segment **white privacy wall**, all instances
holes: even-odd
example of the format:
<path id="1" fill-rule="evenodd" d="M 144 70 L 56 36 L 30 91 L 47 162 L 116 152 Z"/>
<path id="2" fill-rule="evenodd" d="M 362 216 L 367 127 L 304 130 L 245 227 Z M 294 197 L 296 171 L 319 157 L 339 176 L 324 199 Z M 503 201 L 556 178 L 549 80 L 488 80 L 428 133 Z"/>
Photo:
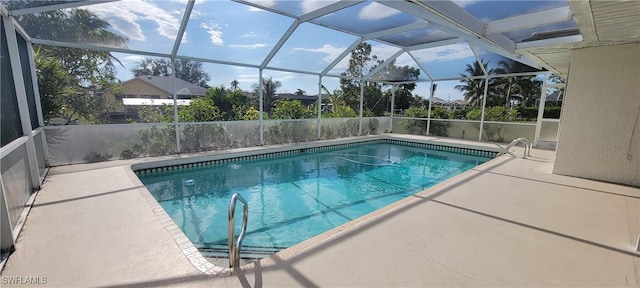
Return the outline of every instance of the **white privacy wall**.
<path id="1" fill-rule="evenodd" d="M 640 106 L 640 44 L 621 45 L 589 48 L 574 50 L 572 54 L 565 101 L 562 113 L 556 157 L 553 173 L 636 186 L 640 186 L 640 123 L 637 117 Z"/>

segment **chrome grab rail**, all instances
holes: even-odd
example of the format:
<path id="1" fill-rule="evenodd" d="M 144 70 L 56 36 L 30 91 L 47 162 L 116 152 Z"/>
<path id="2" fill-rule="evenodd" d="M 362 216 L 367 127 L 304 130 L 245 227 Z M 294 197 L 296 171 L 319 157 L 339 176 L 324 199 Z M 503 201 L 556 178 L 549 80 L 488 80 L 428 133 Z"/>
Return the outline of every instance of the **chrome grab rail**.
<path id="1" fill-rule="evenodd" d="M 532 142 L 526 138 L 522 137 L 518 138 L 517 138 L 512 141 L 500 152 L 498 156 L 502 155 L 507 153 L 509 149 L 519 143 L 523 143 L 525 148 L 524 151 L 523 158 L 526 158 L 526 156 L 531 156 L 530 153 L 532 146 Z"/>
<path id="2" fill-rule="evenodd" d="M 229 240 L 228 244 L 229 248 L 229 267 L 232 268 L 239 266 L 241 245 L 246 232 L 247 223 L 248 219 L 248 203 L 240 194 L 236 193 L 231 196 L 229 205 L 228 220 L 229 218 L 228 227 L 228 236 Z M 235 213 L 236 203 L 239 199 L 243 204 L 243 215 L 242 222 L 241 231 L 238 237 L 236 244 L 234 245 L 233 241 L 235 237 Z"/>

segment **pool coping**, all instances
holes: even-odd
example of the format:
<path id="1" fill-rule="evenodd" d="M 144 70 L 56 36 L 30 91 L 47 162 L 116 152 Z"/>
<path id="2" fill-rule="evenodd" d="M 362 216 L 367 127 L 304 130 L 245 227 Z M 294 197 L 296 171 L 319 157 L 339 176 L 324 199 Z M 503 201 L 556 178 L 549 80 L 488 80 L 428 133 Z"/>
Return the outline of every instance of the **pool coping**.
<path id="1" fill-rule="evenodd" d="M 199 271 L 205 274 L 216 276 L 230 276 L 255 270 L 254 262 L 239 266 L 238 269 L 218 266 L 208 261 L 175 223 L 137 176 L 137 171 L 169 166 L 178 167 L 195 163 L 209 162 L 216 163 L 229 159 L 266 154 L 276 154 L 294 150 L 311 149 L 327 146 L 357 144 L 369 142 L 389 140 L 403 141 L 429 145 L 446 146 L 465 149 L 489 151 L 497 155 L 492 159 L 471 169 L 447 179 L 426 189 L 359 217 L 355 219 L 257 261 L 263 269 L 275 265 L 280 261 L 290 258 L 330 239 L 337 237 L 347 231 L 383 216 L 417 201 L 452 183 L 465 178 L 474 173 L 474 169 L 482 168 L 505 160 L 505 156 L 498 153 L 503 149 L 499 143 L 483 142 L 475 142 L 464 140 L 408 135 L 386 135 L 365 136 L 328 140 L 322 140 L 299 143 L 291 145 L 280 145 L 260 146 L 255 149 L 226 153 L 217 153 L 209 155 L 196 155 L 186 158 L 151 160 L 130 165 L 125 170 L 131 181 L 138 187 L 138 191 L 158 220 L 169 234 L 191 264 Z M 228 150 L 215 151 L 223 152 Z"/>

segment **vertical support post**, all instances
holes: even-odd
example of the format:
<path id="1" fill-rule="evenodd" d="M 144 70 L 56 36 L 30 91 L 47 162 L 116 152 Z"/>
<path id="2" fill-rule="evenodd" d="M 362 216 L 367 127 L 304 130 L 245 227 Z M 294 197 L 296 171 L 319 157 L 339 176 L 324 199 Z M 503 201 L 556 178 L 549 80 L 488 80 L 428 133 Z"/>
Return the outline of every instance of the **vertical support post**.
<path id="1" fill-rule="evenodd" d="M 534 135 L 533 146 L 538 146 L 540 136 L 544 110 L 546 102 L 547 79 L 547 75 L 545 75 L 543 81 L 543 83 L 541 89 L 541 94 L 537 117 L 536 124 L 535 133 Z"/>
<path id="2" fill-rule="evenodd" d="M 428 109 L 427 129 L 427 135 L 430 135 L 430 127 L 431 117 L 432 103 L 435 90 L 433 81 L 432 79 L 430 89 L 430 93 Z"/>
<path id="3" fill-rule="evenodd" d="M 44 123 L 43 113 L 42 109 L 41 100 L 39 92 L 39 88 L 37 80 L 37 77 L 35 65 L 34 49 L 30 41 L 27 46 L 31 72 L 32 83 L 33 87 L 37 113 L 38 117 L 38 121 L 40 126 L 43 130 L 38 137 L 41 137 L 42 145 L 43 149 L 44 159 L 45 166 L 48 166 L 49 161 L 48 146 L 46 140 L 46 132 L 44 129 L 45 124 Z"/>
<path id="4" fill-rule="evenodd" d="M 173 102 L 174 118 L 175 133 L 176 141 L 176 153 L 180 154 L 181 152 L 180 137 L 179 127 L 178 110 L 177 99 L 177 95 L 175 91 L 175 58 L 173 57 L 169 60 L 171 60 L 171 67 L 172 71 L 171 76 L 171 86 Z"/>
<path id="5" fill-rule="evenodd" d="M 484 122 L 485 114 L 486 101 L 488 92 L 488 85 L 490 77 L 488 76 L 485 78 L 484 93 L 482 104 L 482 108 L 479 132 L 479 136 L 478 140 L 482 142 L 483 126 Z"/>
<path id="6" fill-rule="evenodd" d="M 393 128 L 394 115 L 395 103 L 395 95 L 396 89 L 395 84 L 393 87 L 392 85 L 392 89 L 391 108 L 391 119 L 389 128 L 389 132 L 392 132 Z"/>
<path id="7" fill-rule="evenodd" d="M 360 119 L 359 124 L 359 130 L 358 135 L 360 136 L 362 135 L 363 119 L 363 106 L 364 88 L 364 82 L 363 80 L 360 84 L 360 96 L 359 115 Z"/>
<path id="8" fill-rule="evenodd" d="M 264 145 L 264 126 L 263 119 L 264 103 L 263 99 L 264 95 L 264 85 L 263 76 L 262 74 L 263 70 L 259 68 L 259 122 L 259 127 L 260 145 Z"/>
<path id="9" fill-rule="evenodd" d="M 9 60 L 11 63 L 11 71 L 13 75 L 18 105 L 18 111 L 20 118 L 22 131 L 22 135 L 28 138 L 27 142 L 24 144 L 27 154 L 27 160 L 33 189 L 39 189 L 40 185 L 40 180 L 31 123 L 25 86 L 24 85 L 24 79 L 19 52 L 16 33 L 14 26 L 13 18 L 7 17 L 3 17 L 4 28 L 9 52 Z M 34 81 L 37 79 L 31 79 Z"/>
<path id="10" fill-rule="evenodd" d="M 317 111 L 318 115 L 317 120 L 317 139 L 320 140 L 321 138 L 321 121 L 322 105 L 322 75 L 320 75 L 319 78 L 319 85 L 318 102 L 318 107 Z"/>

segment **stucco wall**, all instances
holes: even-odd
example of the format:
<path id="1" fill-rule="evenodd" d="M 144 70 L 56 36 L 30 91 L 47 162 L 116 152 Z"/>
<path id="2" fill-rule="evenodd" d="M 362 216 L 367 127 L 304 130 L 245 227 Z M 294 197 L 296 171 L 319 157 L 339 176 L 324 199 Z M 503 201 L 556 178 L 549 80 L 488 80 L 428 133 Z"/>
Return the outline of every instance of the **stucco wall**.
<path id="1" fill-rule="evenodd" d="M 629 44 L 612 46 L 588 48 L 573 51 L 560 127 L 558 145 L 553 173 L 636 186 L 640 186 L 640 122 L 637 118 L 640 107 L 640 44 Z"/>

